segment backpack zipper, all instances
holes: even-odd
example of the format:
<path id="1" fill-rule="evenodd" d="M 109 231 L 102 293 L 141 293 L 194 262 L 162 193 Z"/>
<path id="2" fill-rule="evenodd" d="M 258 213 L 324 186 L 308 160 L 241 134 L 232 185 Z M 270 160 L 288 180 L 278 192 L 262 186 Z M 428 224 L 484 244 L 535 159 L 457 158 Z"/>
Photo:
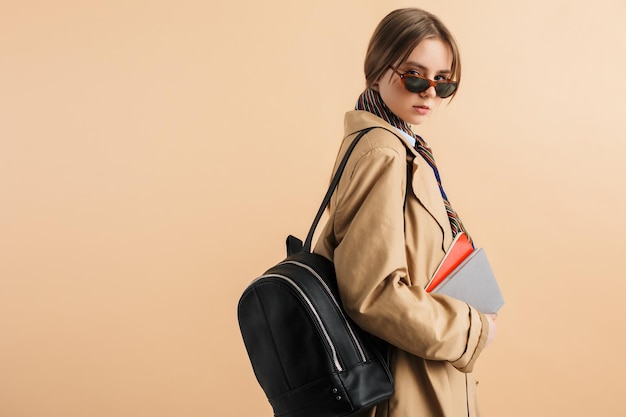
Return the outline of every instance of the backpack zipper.
<path id="1" fill-rule="evenodd" d="M 298 266 L 307 270 L 316 277 L 316 278 L 322 285 L 333 302 L 337 308 L 345 325 L 346 325 L 348 329 L 352 339 L 358 351 L 362 361 L 365 363 L 367 360 L 361 344 L 355 334 L 351 325 L 347 319 L 342 308 L 340 307 L 339 303 L 330 289 L 326 283 L 320 275 L 312 268 L 310 266 L 300 262 L 294 261 L 285 261 L 280 264 L 285 264 L 290 263 Z"/>
<path id="2" fill-rule="evenodd" d="M 343 368 L 340 364 L 336 349 L 323 323 L 319 314 L 316 310 L 311 301 L 297 284 L 291 279 L 283 275 L 277 274 L 268 274 L 260 277 L 257 280 L 270 277 L 279 278 L 284 280 L 297 290 L 307 304 L 310 310 L 313 314 L 331 350 L 332 356 L 333 361 L 337 371 L 342 373 Z"/>

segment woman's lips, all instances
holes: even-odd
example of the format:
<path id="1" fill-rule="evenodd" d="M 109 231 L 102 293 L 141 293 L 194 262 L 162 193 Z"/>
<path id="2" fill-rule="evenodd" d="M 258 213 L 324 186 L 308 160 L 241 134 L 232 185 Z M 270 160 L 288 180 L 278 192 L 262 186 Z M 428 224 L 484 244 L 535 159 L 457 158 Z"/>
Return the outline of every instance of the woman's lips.
<path id="1" fill-rule="evenodd" d="M 414 108 L 418 114 L 422 115 L 426 115 L 430 112 L 430 108 L 427 106 L 414 106 Z"/>

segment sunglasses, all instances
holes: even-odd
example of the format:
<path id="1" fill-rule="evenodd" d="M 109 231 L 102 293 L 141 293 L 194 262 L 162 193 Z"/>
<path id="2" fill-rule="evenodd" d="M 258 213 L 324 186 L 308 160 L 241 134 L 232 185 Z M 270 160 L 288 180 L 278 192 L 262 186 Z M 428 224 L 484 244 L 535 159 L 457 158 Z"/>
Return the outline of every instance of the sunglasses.
<path id="1" fill-rule="evenodd" d="M 402 83 L 407 90 L 413 93 L 420 93 L 425 91 L 432 86 L 435 87 L 436 95 L 441 98 L 448 98 L 455 92 L 458 86 L 458 82 L 446 80 L 440 81 L 434 81 L 418 75 L 409 73 L 400 73 L 395 68 L 391 67 L 389 68 L 400 77 Z"/>

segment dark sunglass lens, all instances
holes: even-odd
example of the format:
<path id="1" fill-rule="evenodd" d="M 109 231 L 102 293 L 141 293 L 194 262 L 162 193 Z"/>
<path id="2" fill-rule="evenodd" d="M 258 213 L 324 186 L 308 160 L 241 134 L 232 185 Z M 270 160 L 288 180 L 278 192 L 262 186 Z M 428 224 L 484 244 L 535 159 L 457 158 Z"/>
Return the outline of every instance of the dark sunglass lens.
<path id="1" fill-rule="evenodd" d="M 436 86 L 436 94 L 441 98 L 445 98 L 449 97 L 453 94 L 457 87 L 457 83 L 449 83 L 445 82 L 447 83 L 441 83 Z"/>
<path id="2" fill-rule="evenodd" d="M 421 78 L 410 76 L 406 76 L 404 80 L 406 89 L 411 92 L 415 93 L 419 93 L 424 91 L 429 88 L 430 84 L 427 80 Z"/>

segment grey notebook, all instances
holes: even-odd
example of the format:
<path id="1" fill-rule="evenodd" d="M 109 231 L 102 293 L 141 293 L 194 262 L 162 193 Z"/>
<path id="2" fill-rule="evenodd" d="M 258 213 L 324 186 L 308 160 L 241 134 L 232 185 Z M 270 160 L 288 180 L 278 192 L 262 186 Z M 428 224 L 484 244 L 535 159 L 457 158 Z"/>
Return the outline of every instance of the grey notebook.
<path id="1" fill-rule="evenodd" d="M 484 313 L 495 313 L 504 305 L 504 300 L 484 250 L 481 248 L 475 250 L 436 287 L 431 292 L 438 293 L 447 295 L 466 302 L 478 310 Z"/>

